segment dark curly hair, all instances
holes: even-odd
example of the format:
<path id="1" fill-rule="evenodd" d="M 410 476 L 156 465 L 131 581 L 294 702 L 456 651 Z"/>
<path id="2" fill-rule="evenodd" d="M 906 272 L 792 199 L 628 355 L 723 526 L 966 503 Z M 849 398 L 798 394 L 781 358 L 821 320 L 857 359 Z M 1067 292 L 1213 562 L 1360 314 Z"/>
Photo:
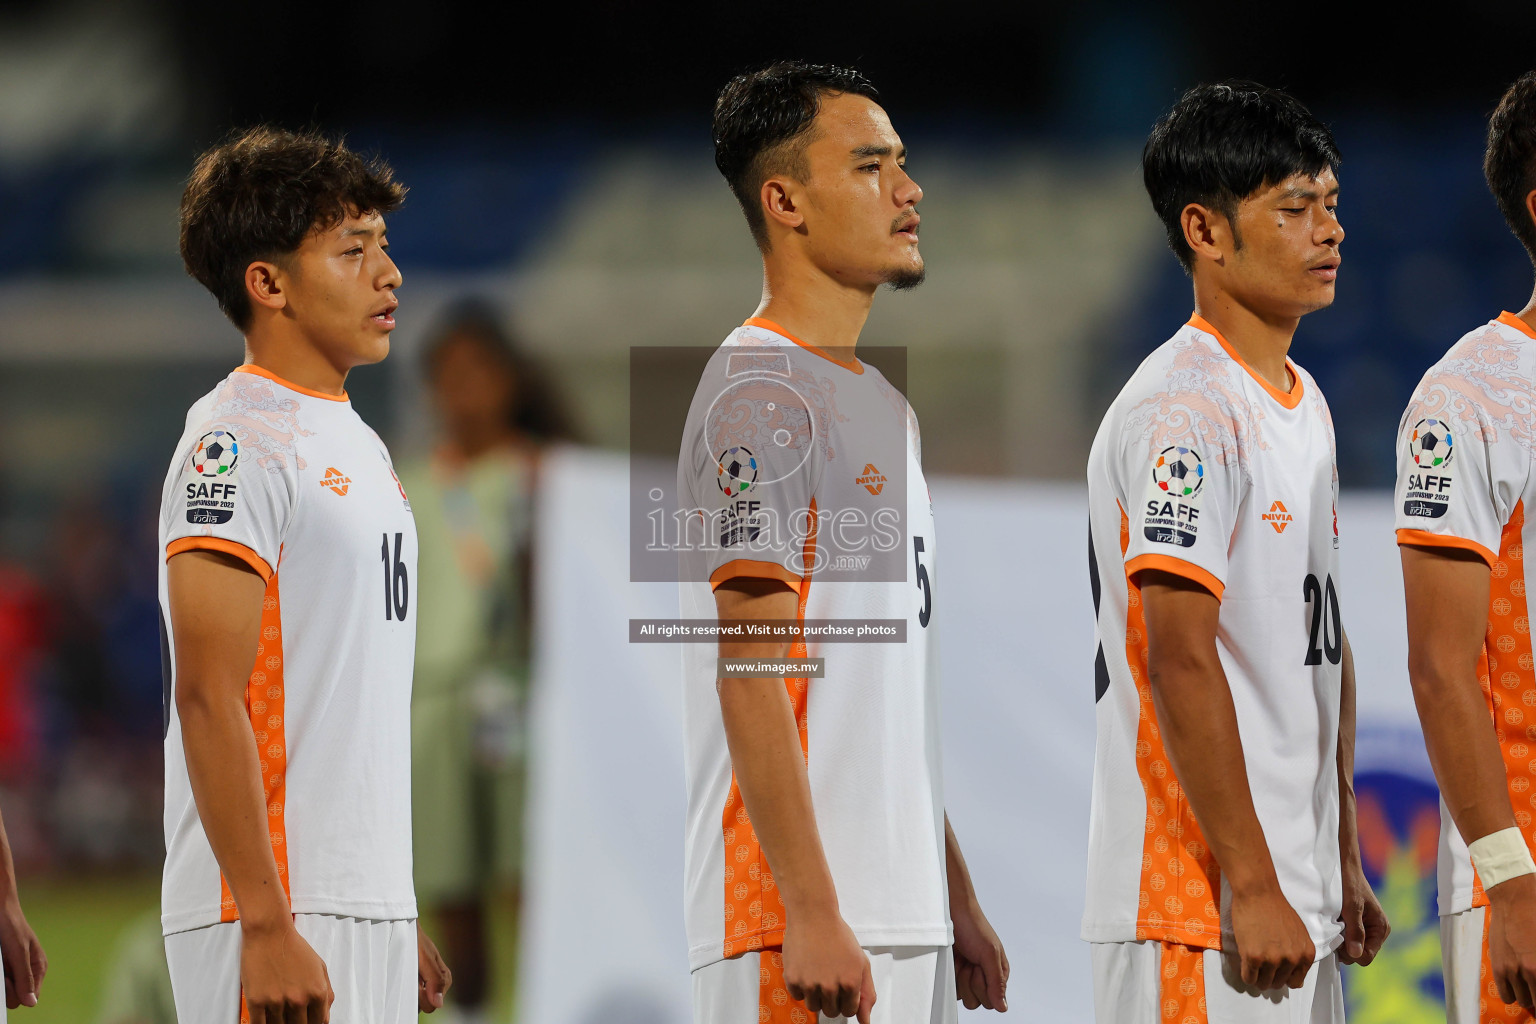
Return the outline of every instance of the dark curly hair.
<path id="1" fill-rule="evenodd" d="M 1525 74 L 1509 87 L 1490 117 L 1484 163 L 1485 177 L 1496 201 L 1507 222 L 1536 264 L 1536 223 L 1526 204 L 1526 198 L 1536 187 L 1536 70 Z"/>
<path id="2" fill-rule="evenodd" d="M 406 190 L 381 160 L 365 160 L 342 143 L 315 132 L 298 133 L 265 126 L 240 131 L 198 158 L 181 199 L 179 247 L 186 271 L 212 293 L 225 314 L 242 332 L 250 328 L 252 312 L 244 281 L 245 271 L 254 260 L 274 260 L 297 250 L 311 230 L 327 230 L 352 214 L 392 212 L 402 204 Z"/>
<path id="3" fill-rule="evenodd" d="M 1182 211 L 1193 202 L 1217 209 L 1234 222 L 1239 203 L 1264 188 L 1271 187 L 1298 173 L 1318 175 L 1328 168 L 1336 171 L 1342 159 L 1330 131 L 1294 98 L 1284 92 L 1249 81 L 1236 80 L 1193 87 L 1155 124 L 1144 148 L 1142 160 L 1145 187 L 1166 230 L 1169 246 L 1188 272 L 1195 257 L 1183 234 Z"/>
<path id="4" fill-rule="evenodd" d="M 857 69 L 784 60 L 732 78 L 718 94 L 713 115 L 715 163 L 742 208 L 759 249 L 768 250 L 766 222 L 758 195 L 763 182 L 775 174 L 787 174 L 801 181 L 809 174 L 804 164 L 804 147 L 810 140 L 809 131 L 819 111 L 822 96 L 830 94 L 854 94 L 877 100 L 877 90 Z"/>

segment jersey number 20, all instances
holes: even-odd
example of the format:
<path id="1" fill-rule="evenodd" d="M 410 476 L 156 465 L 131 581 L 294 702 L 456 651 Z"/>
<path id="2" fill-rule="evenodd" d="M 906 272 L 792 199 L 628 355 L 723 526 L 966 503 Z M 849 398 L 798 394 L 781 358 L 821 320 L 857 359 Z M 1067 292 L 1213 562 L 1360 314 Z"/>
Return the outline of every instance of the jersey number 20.
<path id="1" fill-rule="evenodd" d="M 1325 577 L 1326 582 L 1321 584 L 1315 574 L 1308 574 L 1304 579 L 1303 593 L 1310 610 L 1310 631 L 1307 652 L 1304 665 L 1321 665 L 1325 656 L 1329 664 L 1339 665 L 1342 655 L 1343 637 L 1339 604 L 1335 587 L 1330 575 Z"/>

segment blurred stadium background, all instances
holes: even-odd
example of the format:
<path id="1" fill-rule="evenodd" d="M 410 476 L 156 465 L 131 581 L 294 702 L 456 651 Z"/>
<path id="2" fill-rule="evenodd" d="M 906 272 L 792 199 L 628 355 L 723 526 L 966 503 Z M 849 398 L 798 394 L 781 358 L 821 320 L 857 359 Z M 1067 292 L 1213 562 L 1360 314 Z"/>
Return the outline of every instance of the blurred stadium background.
<path id="1" fill-rule="evenodd" d="M 469 295 L 495 303 L 566 402 L 585 445 L 622 452 L 627 444 L 630 346 L 716 344 L 758 301 L 756 255 L 711 161 L 707 114 L 716 88 L 736 69 L 782 55 L 859 64 L 880 87 L 921 183 L 929 282 L 914 293 L 879 298 L 865 339 L 909 348 L 910 397 L 923 419 L 928 472 L 953 477 L 1079 482 L 1092 430 L 1131 367 L 1188 315 L 1189 295 L 1142 192 L 1136 163 L 1144 130 L 1185 85 L 1234 74 L 1289 88 L 1334 126 L 1343 151 L 1345 262 L 1337 306 L 1304 322 L 1294 355 L 1316 375 L 1334 406 L 1344 488 L 1388 487 L 1397 415 L 1419 374 L 1462 331 L 1526 300 L 1531 270 L 1481 183 L 1482 119 L 1509 80 L 1527 68 L 1536 13 L 1527 3 L 1474 3 L 1433 24 L 1406 13 L 1148 3 L 788 5 L 774 11 L 707 5 L 304 4 L 283 0 L 255 9 L 193 2 L 0 2 L 0 801 L 18 860 L 24 906 L 54 963 L 39 1009 L 16 1012 L 21 1022 L 106 1022 L 154 927 L 160 854 L 160 681 L 155 594 L 155 501 L 185 408 L 240 359 L 239 339 L 178 265 L 175 206 L 194 155 L 231 128 L 263 120 L 346 133 L 356 146 L 384 153 L 413 191 L 389 227 L 405 283 L 393 358 L 348 381 L 356 406 L 399 453 L 423 452 L 433 439 L 416 350 L 439 310 Z M 1434 790 L 1390 772 L 1380 784 L 1379 877 L 1398 844 L 1410 850 Z M 498 915 L 497 1005 L 511 1005 L 515 922 L 506 908 Z M 1410 981 L 1435 996 L 1434 960 L 1418 945 Z M 1409 858 L 1403 878 L 1422 906 L 1424 865 Z"/>

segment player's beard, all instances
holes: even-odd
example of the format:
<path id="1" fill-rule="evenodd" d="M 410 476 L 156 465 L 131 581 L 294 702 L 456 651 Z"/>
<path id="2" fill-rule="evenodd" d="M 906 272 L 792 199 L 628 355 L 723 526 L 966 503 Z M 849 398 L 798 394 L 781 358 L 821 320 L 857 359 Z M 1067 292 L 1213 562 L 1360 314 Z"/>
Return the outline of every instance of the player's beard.
<path id="1" fill-rule="evenodd" d="M 916 267 L 905 267 L 894 270 L 889 273 L 885 282 L 894 291 L 904 291 L 914 289 L 924 281 L 926 273 L 926 264 L 919 263 Z"/>

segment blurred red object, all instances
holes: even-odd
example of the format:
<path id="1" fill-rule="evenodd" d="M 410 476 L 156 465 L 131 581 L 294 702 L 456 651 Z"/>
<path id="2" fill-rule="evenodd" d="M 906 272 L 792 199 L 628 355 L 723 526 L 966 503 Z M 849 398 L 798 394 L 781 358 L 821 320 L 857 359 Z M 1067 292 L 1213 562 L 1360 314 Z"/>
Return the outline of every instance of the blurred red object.
<path id="1" fill-rule="evenodd" d="M 0 779 L 21 777 L 35 764 L 39 728 L 37 702 L 34 683 L 46 643 L 46 605 L 42 590 L 28 574 L 16 567 L 0 565 Z"/>

